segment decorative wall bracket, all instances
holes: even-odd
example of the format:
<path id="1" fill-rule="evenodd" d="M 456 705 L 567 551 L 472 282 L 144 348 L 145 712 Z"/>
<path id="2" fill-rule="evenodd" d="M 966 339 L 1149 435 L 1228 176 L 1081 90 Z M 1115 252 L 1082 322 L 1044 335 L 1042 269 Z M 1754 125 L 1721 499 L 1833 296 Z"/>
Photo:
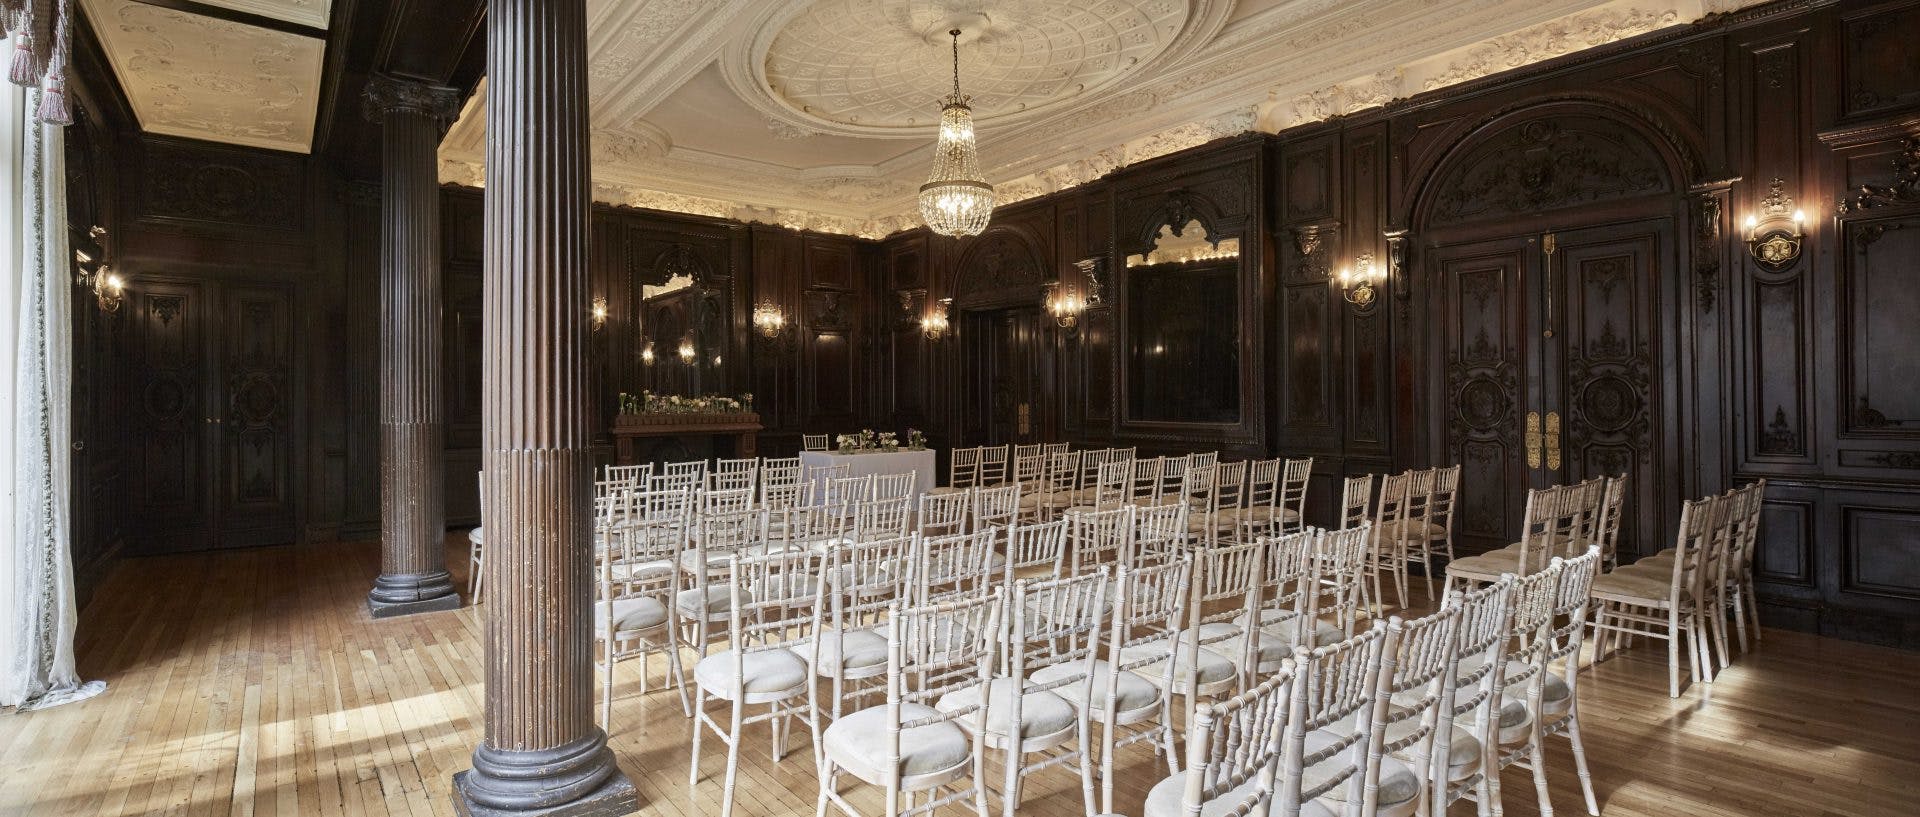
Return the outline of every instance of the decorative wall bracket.
<path id="1" fill-rule="evenodd" d="M 1079 271 L 1086 290 L 1086 307 L 1102 306 L 1106 299 L 1106 283 L 1105 276 L 1106 256 L 1092 256 L 1075 262 L 1075 266 Z"/>
<path id="2" fill-rule="evenodd" d="M 1784 179 L 1776 177 L 1770 184 L 1770 192 L 1761 202 L 1757 212 L 1748 216 L 1746 223 L 1748 250 L 1757 263 L 1771 271 L 1782 271 L 1800 258 L 1804 233 L 1804 213 L 1795 208 L 1793 199 L 1783 192 Z"/>

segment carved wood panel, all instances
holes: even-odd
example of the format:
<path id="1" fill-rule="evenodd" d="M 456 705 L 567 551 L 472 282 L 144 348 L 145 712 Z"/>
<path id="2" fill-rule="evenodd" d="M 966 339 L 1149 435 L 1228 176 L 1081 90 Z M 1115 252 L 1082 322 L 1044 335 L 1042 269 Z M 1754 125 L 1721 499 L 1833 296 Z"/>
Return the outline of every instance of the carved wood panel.
<path id="1" fill-rule="evenodd" d="M 222 328 L 220 398 L 214 409 L 224 415 L 219 427 L 220 492 L 218 512 L 222 547 L 285 543 L 292 529 L 295 503 L 291 483 L 301 441 L 297 436 L 298 391 L 292 320 L 297 308 L 292 293 L 283 288 L 233 287 L 223 291 L 224 324 Z"/>
<path id="2" fill-rule="evenodd" d="M 1442 399 L 1433 412 L 1435 439 L 1442 441 L 1440 461 L 1462 465 L 1457 514 L 1457 545 L 1469 552 L 1505 546 L 1518 526 L 1526 492 L 1533 479 L 1523 447 L 1523 417 L 1538 400 L 1527 390 L 1535 385 L 1528 376 L 1526 332 L 1538 261 L 1536 245 L 1524 237 L 1440 247 L 1432 251 L 1428 290 L 1439 295 L 1437 366 L 1446 374 Z"/>
<path id="3" fill-rule="evenodd" d="M 1920 347 L 1920 286 L 1915 285 L 1914 269 L 1920 268 L 1920 212 L 1886 217 L 1849 219 L 1845 225 L 1845 255 L 1840 274 L 1842 394 L 1845 405 L 1837 407 L 1844 438 L 1920 442 L 1920 355 L 1911 352 Z"/>
<path id="4" fill-rule="evenodd" d="M 133 362 L 137 434 L 134 466 L 137 514 L 146 521 L 134 534 L 135 545 L 150 551 L 192 548 L 187 541 L 206 532 L 210 507 L 208 472 L 213 425 L 208 392 L 214 376 L 208 350 L 210 298 L 200 284 L 148 279 L 129 298 L 134 327 Z"/>
<path id="5" fill-rule="evenodd" d="M 1843 84 L 1841 102 L 1845 115 L 1855 117 L 1897 110 L 1920 103 L 1920 86 L 1914 83 L 1920 76 L 1920 51 L 1914 48 L 1913 33 L 1920 28 L 1920 4 L 1906 3 L 1874 9 L 1844 21 L 1840 39 L 1843 44 L 1841 67 Z"/>

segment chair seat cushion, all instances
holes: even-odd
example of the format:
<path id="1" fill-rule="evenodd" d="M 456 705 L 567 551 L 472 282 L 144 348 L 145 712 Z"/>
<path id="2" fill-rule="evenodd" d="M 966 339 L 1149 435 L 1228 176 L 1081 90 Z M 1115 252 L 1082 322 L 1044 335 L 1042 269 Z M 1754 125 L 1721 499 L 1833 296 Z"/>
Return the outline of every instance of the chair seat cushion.
<path id="1" fill-rule="evenodd" d="M 1242 638 L 1243 628 L 1237 622 L 1215 622 L 1200 625 L 1201 650 L 1209 651 L 1238 665 L 1242 657 Z M 1275 666 L 1291 654 L 1293 643 L 1289 638 L 1255 630 L 1255 658 L 1260 667 Z"/>
<path id="2" fill-rule="evenodd" d="M 1068 701 L 1051 691 L 1029 692 L 1021 696 L 1019 736 L 1022 741 L 1045 736 L 1070 732 L 1077 720 L 1076 711 Z M 987 729 L 990 736 L 1004 739 L 1010 734 L 1009 721 L 1013 711 L 1013 697 L 1024 685 L 1019 679 L 997 678 L 988 683 Z M 980 703 L 981 687 L 976 684 L 947 694 L 936 701 L 935 708 L 945 712 L 950 712 Z M 957 721 L 964 728 L 972 728 L 971 716 Z"/>
<path id="3" fill-rule="evenodd" d="M 1547 714 L 1556 716 L 1565 713 L 1571 706 L 1571 689 L 1559 673 L 1549 671 L 1545 673 L 1541 695 L 1542 708 Z M 1526 685 L 1532 678 L 1515 678 L 1518 674 L 1526 671 L 1526 666 L 1518 660 L 1508 660 L 1504 669 L 1508 681 L 1503 691 L 1503 703 L 1508 704 L 1518 703 L 1524 707 L 1526 700 Z M 1470 674 L 1478 670 L 1484 660 L 1479 654 L 1461 659 L 1459 673 Z M 1505 729 L 1505 716 L 1503 712 L 1503 732 Z"/>
<path id="4" fill-rule="evenodd" d="M 1643 600 L 1649 602 L 1666 602 L 1672 594 L 1671 564 L 1664 569 L 1641 567 L 1641 563 L 1637 563 L 1595 577 L 1592 586 L 1592 594 L 1597 598 L 1608 600 Z M 1683 587 L 1680 592 L 1685 595 L 1686 591 Z"/>
<path id="5" fill-rule="evenodd" d="M 667 610 L 661 601 L 649 597 L 618 598 L 611 602 L 613 618 L 613 630 L 617 639 L 626 639 L 663 626 L 667 620 Z M 606 614 L 608 603 L 604 601 L 597 601 L 593 613 L 596 635 L 604 638 L 606 633 Z"/>
<path id="6" fill-rule="evenodd" d="M 479 546 L 484 546 L 485 542 L 485 531 L 484 526 L 472 528 L 467 534 L 471 544 Z"/>
<path id="7" fill-rule="evenodd" d="M 1237 670 L 1231 661 L 1209 650 L 1202 649 L 1198 651 L 1197 671 L 1199 683 L 1206 685 L 1228 680 L 1235 676 Z M 1168 636 L 1121 650 L 1122 660 L 1129 663 L 1150 657 L 1164 655 L 1168 647 Z M 1182 645 L 1175 656 L 1173 685 L 1176 691 L 1185 690 L 1187 674 L 1194 671 L 1195 665 Z M 1163 658 L 1132 670 L 1156 685 L 1163 681 L 1167 661 Z"/>
<path id="8" fill-rule="evenodd" d="M 1270 523 L 1277 520 L 1287 522 L 1298 521 L 1299 513 L 1293 509 L 1264 505 L 1250 507 L 1221 509 L 1218 513 L 1224 517 L 1246 523 Z"/>
<path id="9" fill-rule="evenodd" d="M 676 599 L 676 607 L 684 615 L 691 617 L 713 617 L 724 614 L 730 609 L 732 602 L 730 585 L 710 585 L 704 588 L 692 588 L 678 592 Z"/>
<path id="10" fill-rule="evenodd" d="M 764 649 L 746 653 L 740 658 L 744 683 L 734 677 L 734 650 L 727 650 L 711 654 L 699 661 L 694 668 L 695 682 L 709 694 L 728 700 L 737 698 L 743 685 L 748 695 L 803 691 L 810 678 L 805 662 L 791 651 L 779 649 Z"/>
<path id="11" fill-rule="evenodd" d="M 1378 785 L 1377 814 L 1383 817 L 1401 817 L 1414 813 L 1424 787 L 1423 776 L 1418 774 L 1404 761 L 1389 756 L 1382 758 Z M 1304 770 L 1302 778 L 1303 789 L 1318 786 L 1347 764 L 1351 756 L 1348 748 Z M 1330 730 L 1316 730 L 1305 735 L 1305 755 L 1310 756 L 1327 749 L 1344 739 L 1338 732 Z M 1345 805 L 1352 777 L 1326 792 L 1322 797 L 1330 805 Z M 1345 811 L 1337 806 L 1335 811 Z"/>
<path id="12" fill-rule="evenodd" d="M 1190 813 L 1184 808 L 1183 799 L 1187 776 L 1184 772 L 1166 777 L 1149 791 L 1144 804 L 1144 817 L 1186 817 Z M 1250 771 L 1246 781 L 1217 797 L 1201 804 L 1200 817 L 1215 817 L 1248 812 L 1240 811 L 1240 807 L 1250 804 L 1258 791 L 1258 771 Z M 1320 802 L 1315 801 L 1302 804 L 1301 817 L 1334 817 L 1336 812 Z M 1277 806 L 1271 806 L 1271 813 L 1279 814 Z"/>
<path id="13" fill-rule="evenodd" d="M 965 492 L 969 488 L 963 487 L 944 486 L 942 487 L 936 487 L 928 489 L 925 493 L 937 495 L 947 495 Z"/>
<path id="14" fill-rule="evenodd" d="M 837 671 L 859 670 L 881 666 L 887 662 L 889 645 L 885 637 L 867 630 L 853 630 L 845 632 L 823 631 L 817 637 L 820 666 L 817 672 L 825 677 L 834 677 Z M 812 658 L 812 644 L 794 646 L 790 649 L 804 660 Z"/>
<path id="15" fill-rule="evenodd" d="M 1482 762 L 1481 743 L 1470 730 L 1455 725 L 1451 730 L 1451 738 L 1447 751 L 1448 781 L 1459 781 L 1467 778 L 1479 771 Z M 1418 718 L 1410 718 L 1390 725 L 1387 730 L 1386 739 L 1389 743 L 1407 739 L 1421 727 Z M 1393 753 L 1393 757 L 1407 763 L 1413 763 L 1412 746 L 1399 752 Z"/>
<path id="16" fill-rule="evenodd" d="M 1515 573 L 1518 569 L 1518 554 L 1510 554 L 1499 551 L 1491 551 L 1486 553 L 1465 557 L 1449 562 L 1445 570 L 1451 575 L 1468 575 L 1496 577 L 1505 573 Z"/>
<path id="17" fill-rule="evenodd" d="M 885 752 L 890 725 L 886 705 L 879 705 L 846 715 L 828 725 L 822 736 L 822 747 L 828 758 L 843 769 L 871 784 L 881 785 L 887 776 Z M 939 722 L 902 730 L 900 737 L 900 757 L 897 770 L 903 777 L 916 777 L 960 769 L 971 760 L 971 741 L 963 730 L 951 722 Z M 900 709 L 901 722 L 910 722 L 940 714 L 934 708 L 915 703 L 902 703 Z"/>
<path id="18" fill-rule="evenodd" d="M 1159 688 L 1147 679 L 1130 672 L 1121 672 L 1114 682 L 1115 713 L 1121 716 L 1156 707 L 1160 696 Z M 1093 711 L 1103 712 L 1107 702 L 1107 688 L 1111 671 L 1110 665 L 1104 660 L 1095 660 L 1092 672 L 1092 686 L 1089 705 Z M 1048 683 L 1072 676 L 1079 672 L 1081 665 L 1075 662 L 1050 665 L 1033 673 L 1032 678 L 1035 683 Z M 1085 688 L 1080 683 L 1071 683 L 1051 690 L 1071 703 L 1077 705 L 1088 704 Z"/>

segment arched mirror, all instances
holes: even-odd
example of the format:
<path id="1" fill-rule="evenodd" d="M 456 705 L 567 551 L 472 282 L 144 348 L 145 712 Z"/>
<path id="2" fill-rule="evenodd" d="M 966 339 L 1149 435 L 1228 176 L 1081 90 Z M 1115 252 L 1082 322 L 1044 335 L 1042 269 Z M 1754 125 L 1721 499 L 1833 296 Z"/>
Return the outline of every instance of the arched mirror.
<path id="1" fill-rule="evenodd" d="M 639 281 L 641 334 L 638 353 L 647 369 L 648 388 L 661 394 L 691 396 L 728 392 L 729 386 L 726 374 L 730 345 L 727 279 L 715 275 L 706 263 L 686 245 L 676 245 L 655 261 L 649 274 Z"/>
<path id="2" fill-rule="evenodd" d="M 1233 423 L 1241 421 L 1240 326 L 1239 238 L 1211 236 L 1197 219 L 1180 226 L 1162 225 L 1150 250 L 1126 257 L 1127 316 L 1128 416 L 1135 421 Z"/>

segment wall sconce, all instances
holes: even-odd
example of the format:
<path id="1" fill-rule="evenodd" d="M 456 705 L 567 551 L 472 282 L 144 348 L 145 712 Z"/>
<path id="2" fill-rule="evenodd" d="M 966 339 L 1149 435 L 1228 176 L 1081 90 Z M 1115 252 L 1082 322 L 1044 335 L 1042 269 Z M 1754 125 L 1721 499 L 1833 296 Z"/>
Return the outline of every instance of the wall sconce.
<path id="1" fill-rule="evenodd" d="M 952 298 L 944 298 L 939 300 L 929 313 L 922 317 L 920 324 L 924 337 L 931 341 L 938 341 L 950 330 L 950 307 L 952 302 Z"/>
<path id="2" fill-rule="evenodd" d="M 1793 264 L 1800 256 L 1804 234 L 1805 213 L 1795 208 L 1793 199 L 1783 192 L 1784 180 L 1776 177 L 1770 184 L 1770 192 L 1761 202 L 1757 213 L 1749 214 L 1746 220 L 1746 240 L 1750 253 L 1757 263 L 1770 270 L 1779 271 Z"/>
<path id="3" fill-rule="evenodd" d="M 656 359 L 653 341 L 647 340 L 644 344 L 640 356 L 641 360 L 644 365 L 650 366 L 654 364 Z"/>
<path id="4" fill-rule="evenodd" d="M 1363 310 L 1369 308 L 1376 300 L 1378 293 L 1374 283 L 1378 275 L 1374 265 L 1374 256 L 1370 253 L 1363 253 L 1356 257 L 1354 267 L 1342 268 L 1337 275 L 1337 282 L 1342 289 L 1345 300 Z"/>
<path id="5" fill-rule="evenodd" d="M 92 291 L 99 309 L 108 313 L 117 312 L 123 302 L 125 281 L 103 258 L 98 260 L 84 250 L 75 248 L 74 253 L 76 265 L 76 284 Z M 104 238 L 107 232 L 102 226 L 92 226 L 87 234 L 104 256 Z"/>
<path id="6" fill-rule="evenodd" d="M 776 338 L 784 331 L 786 323 L 786 317 L 781 309 L 770 301 L 763 300 L 755 306 L 752 315 L 752 321 L 759 334 L 769 340 Z"/>
<path id="7" fill-rule="evenodd" d="M 1045 285 L 1046 295 L 1043 303 L 1047 311 L 1061 328 L 1070 329 L 1076 326 L 1079 314 L 1086 308 L 1073 287 L 1054 280 Z"/>
<path id="8" fill-rule="evenodd" d="M 591 312 L 591 326 L 593 331 L 600 331 L 605 328 L 609 315 L 608 301 L 602 296 L 595 296 L 592 301 Z"/>
<path id="9" fill-rule="evenodd" d="M 677 349 L 677 354 L 682 362 L 692 366 L 697 357 L 697 352 L 690 336 L 681 339 Z"/>

